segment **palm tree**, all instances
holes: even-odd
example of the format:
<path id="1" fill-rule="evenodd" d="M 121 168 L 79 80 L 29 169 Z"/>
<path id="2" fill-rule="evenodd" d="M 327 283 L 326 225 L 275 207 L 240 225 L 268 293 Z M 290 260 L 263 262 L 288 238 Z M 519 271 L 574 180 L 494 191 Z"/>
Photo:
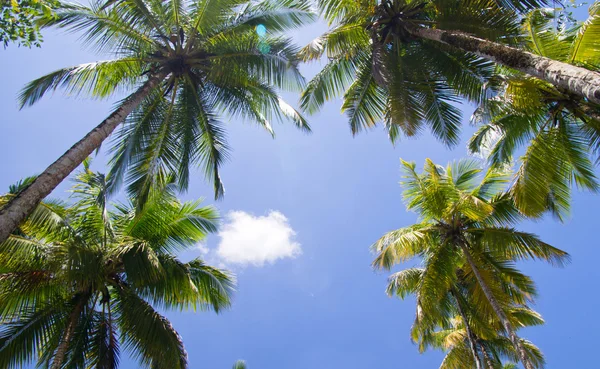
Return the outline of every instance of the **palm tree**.
<path id="1" fill-rule="evenodd" d="M 435 284 L 431 278 L 435 276 L 436 271 L 430 265 L 431 259 L 424 258 L 424 268 L 410 268 L 390 275 L 387 293 L 391 296 L 395 295 L 403 299 L 409 295 L 415 295 L 417 302 L 417 314 L 412 329 L 412 338 L 419 346 L 421 353 L 430 347 L 446 351 L 446 356 L 440 367 L 444 369 L 457 368 L 498 368 L 502 357 L 518 361 L 518 356 L 509 339 L 503 335 L 503 328 L 486 301 L 481 301 L 482 292 L 473 275 L 462 267 L 456 269 L 455 279 L 446 283 Z M 487 284 L 493 284 L 496 276 L 501 285 L 495 291 L 495 297 L 505 304 L 507 312 L 507 317 L 516 328 L 543 324 L 541 317 L 525 305 L 536 293 L 534 285 L 530 278 L 519 273 L 509 261 L 496 261 L 496 270 L 487 276 Z M 520 341 L 537 368 L 544 364 L 543 356 L 537 347 L 524 340 Z"/>
<path id="2" fill-rule="evenodd" d="M 37 358 L 37 365 L 53 369 L 82 367 L 97 368 L 117 368 L 121 349 L 128 350 L 144 368 L 187 368 L 187 355 L 180 337 L 167 319 L 154 309 L 195 309 L 219 311 L 229 306 L 235 280 L 229 273 L 212 267 L 197 259 L 183 263 L 173 253 L 192 247 L 215 229 L 216 213 L 212 207 L 201 207 L 199 201 L 182 203 L 175 198 L 172 185 L 153 190 L 143 209 L 137 211 L 132 204 L 118 204 L 110 208 L 106 200 L 106 177 L 87 170 L 77 177 L 73 192 L 78 201 L 70 205 L 54 202 L 42 202 L 34 214 L 46 213 L 48 217 L 30 217 L 0 247 L 0 368 L 18 368 Z"/>
<path id="3" fill-rule="evenodd" d="M 369 0 L 361 1 L 339 0 L 320 0 L 319 5 L 326 20 L 335 25 L 333 30 L 316 41 L 311 48 L 317 52 L 325 49 L 334 51 L 334 55 L 345 49 L 351 53 L 360 48 L 373 55 L 374 64 L 393 65 L 385 61 L 386 50 L 397 48 L 396 44 L 431 43 L 438 47 L 449 46 L 464 53 L 471 53 L 485 59 L 541 79 L 595 103 L 600 103 L 600 73 L 579 66 L 566 63 L 530 53 L 522 49 L 508 46 L 515 41 L 512 33 L 506 33 L 505 25 L 518 23 L 517 12 L 545 4 L 545 1 L 466 0 Z M 376 76 L 385 66 L 379 65 L 375 69 Z M 371 44 L 365 44 L 364 39 L 371 40 Z M 381 84 L 386 78 L 379 78 Z M 358 42 L 358 46 L 352 46 Z"/>
<path id="4" fill-rule="evenodd" d="M 223 196 L 223 190 L 218 169 L 229 154 L 221 115 L 251 119 L 271 132 L 270 119 L 290 119 L 301 129 L 308 131 L 309 127 L 302 116 L 279 97 L 276 88 L 298 90 L 304 82 L 298 70 L 297 48 L 287 39 L 275 34 L 297 27 L 314 18 L 307 1 L 297 0 L 246 2 L 235 0 L 164 1 L 160 0 L 121 0 L 107 4 L 94 0 L 90 6 L 71 5 L 58 9 L 56 19 L 46 23 L 73 31 L 83 31 L 83 40 L 97 50 L 115 55 L 115 59 L 60 69 L 28 84 L 20 95 L 20 106 L 35 104 L 44 94 L 60 87 L 71 93 L 85 93 L 95 97 L 108 97 L 119 91 L 134 89 L 104 121 L 73 146 L 0 210 L 0 242 L 4 241 L 35 207 L 121 124 L 128 118 L 114 148 L 111 175 L 112 187 L 117 187 L 126 173 L 131 192 L 143 203 L 152 185 L 172 175 L 181 189 L 185 189 L 188 183 L 190 165 L 201 165 L 208 178 L 213 179 L 216 197 Z"/>
<path id="5" fill-rule="evenodd" d="M 483 103 L 474 116 L 474 123 L 482 125 L 470 141 L 470 151 L 488 156 L 492 165 L 506 165 L 521 146 L 528 145 L 520 165 L 512 192 L 519 208 L 530 216 L 538 215 L 548 208 L 561 219 L 569 212 L 570 188 L 574 182 L 578 187 L 594 191 L 599 189 L 598 179 L 594 173 L 594 160 L 600 148 L 600 106 L 541 80 L 509 70 L 502 69 L 499 74 L 500 94 L 495 98 Z M 534 10 L 524 18 L 523 27 L 528 37 L 527 48 L 530 52 L 565 62 L 581 64 L 592 70 L 600 71 L 600 2 L 589 8 L 590 16 L 587 21 L 558 31 L 553 26 L 553 13 L 545 10 Z"/>
<path id="6" fill-rule="evenodd" d="M 401 161 L 405 174 L 402 181 L 407 209 L 416 211 L 420 217 L 419 223 L 388 233 L 372 246 L 378 255 L 374 262 L 375 267 L 389 269 L 395 264 L 417 256 L 428 260 L 431 276 L 428 280 L 428 287 L 434 291 L 429 295 L 437 296 L 456 280 L 457 266 L 464 262 L 465 271 L 473 276 L 481 291 L 480 297 L 486 304 L 497 318 L 526 369 L 531 369 L 535 367 L 506 313 L 507 307 L 503 300 L 497 298 L 500 278 L 492 276 L 498 267 L 498 260 L 541 259 L 556 265 L 561 265 L 568 261 L 568 254 L 542 241 L 535 235 L 515 230 L 512 226 L 522 217 L 509 196 L 501 192 L 508 182 L 509 174 L 495 168 L 490 169 L 480 178 L 482 171 L 475 161 L 460 161 L 445 168 L 436 165 L 428 158 L 422 174 L 416 173 L 415 164 Z"/>
<path id="7" fill-rule="evenodd" d="M 335 27 L 301 50 L 304 61 L 319 59 L 326 54 L 329 60 L 327 64 L 308 84 L 301 98 L 301 107 L 309 113 L 316 112 L 328 100 L 343 93 L 342 111 L 347 114 L 353 135 L 382 121 L 391 140 L 396 141 L 400 135 L 415 136 L 427 126 L 434 135 L 449 146 L 458 143 L 461 114 L 455 103 L 463 96 L 476 103 L 487 97 L 483 94 L 485 82 L 493 75 L 493 64 L 478 57 L 430 42 L 411 42 L 403 36 L 391 36 L 390 42 L 380 43 L 373 27 L 375 1 L 352 2 L 348 1 L 320 1 L 321 10 L 325 18 Z M 463 23 L 474 22 L 473 30 L 490 38 L 499 38 L 505 35 L 517 35 L 518 27 L 510 18 L 494 16 L 474 17 L 467 3 L 461 2 L 459 16 L 463 17 Z M 418 4 L 413 2 L 405 11 L 417 16 L 425 10 Z M 448 19 L 437 21 L 451 23 Z"/>
<path id="8" fill-rule="evenodd" d="M 246 369 L 247 367 L 245 361 L 241 360 L 239 360 L 234 364 L 233 369 Z"/>

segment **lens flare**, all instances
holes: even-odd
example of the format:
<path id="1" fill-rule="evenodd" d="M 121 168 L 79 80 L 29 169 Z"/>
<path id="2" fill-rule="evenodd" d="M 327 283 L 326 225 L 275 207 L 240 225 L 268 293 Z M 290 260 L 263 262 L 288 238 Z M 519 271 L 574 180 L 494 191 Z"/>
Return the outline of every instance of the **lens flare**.
<path id="1" fill-rule="evenodd" d="M 259 37 L 265 37 L 267 32 L 267 29 L 264 25 L 260 24 L 256 27 L 256 32 Z"/>
<path id="2" fill-rule="evenodd" d="M 258 50 L 263 54 L 267 54 L 270 52 L 271 48 L 269 44 L 264 42 L 260 42 L 258 46 Z"/>

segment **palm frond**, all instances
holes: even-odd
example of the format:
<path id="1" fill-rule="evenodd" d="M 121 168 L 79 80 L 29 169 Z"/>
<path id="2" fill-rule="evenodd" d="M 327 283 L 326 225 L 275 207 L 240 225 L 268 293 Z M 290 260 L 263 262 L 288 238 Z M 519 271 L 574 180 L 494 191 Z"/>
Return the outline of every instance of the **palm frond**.
<path id="1" fill-rule="evenodd" d="M 187 353 L 184 348 L 182 340 L 168 320 L 158 313 L 146 302 L 126 287 L 121 285 L 116 290 L 116 296 L 118 303 L 118 322 L 123 341 L 124 348 L 132 353 L 143 366 L 156 367 L 167 367 L 179 369 L 187 368 Z"/>

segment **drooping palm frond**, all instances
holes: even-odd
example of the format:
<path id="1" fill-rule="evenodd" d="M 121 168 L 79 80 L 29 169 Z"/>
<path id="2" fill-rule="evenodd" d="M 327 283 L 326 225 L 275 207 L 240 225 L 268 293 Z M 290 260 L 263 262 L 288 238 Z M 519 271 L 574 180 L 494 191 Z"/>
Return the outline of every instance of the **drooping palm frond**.
<path id="1" fill-rule="evenodd" d="M 514 349 L 510 344 L 507 346 L 508 339 L 504 336 L 503 330 L 491 311 L 482 310 L 471 289 L 476 283 L 469 281 L 469 274 L 461 270 L 457 274 L 458 278 L 438 291 L 438 298 L 434 298 L 427 286 L 427 270 L 433 266 L 426 264 L 424 268 L 410 268 L 394 274 L 390 277 L 387 291 L 390 296 L 396 295 L 401 298 L 414 294 L 417 301 L 417 313 L 412 330 L 412 337 L 419 345 L 421 351 L 431 348 L 443 350 L 447 353 L 440 367 L 453 368 L 475 367 L 474 358 L 471 343 L 476 351 L 478 361 L 487 356 L 488 362 L 482 367 L 489 367 L 488 364 L 498 365 L 503 358 L 511 360 L 516 356 Z M 506 299 L 508 317 L 514 326 L 518 328 L 543 324 L 540 315 L 528 308 L 520 307 L 518 300 L 513 300 L 513 296 L 498 294 Z M 536 367 L 541 367 L 544 358 L 536 347 L 527 343 L 527 347 L 535 358 Z M 527 278 L 517 272 L 512 272 L 522 278 Z M 514 274 L 510 279 L 514 281 Z"/>
<path id="2" fill-rule="evenodd" d="M 470 150 L 488 157 L 493 166 L 508 166 L 518 151 L 525 148 L 525 154 L 518 159 L 520 166 L 517 172 L 512 192 L 519 210 L 530 216 L 538 216 L 547 210 L 563 221 L 570 212 L 571 187 L 597 192 L 600 186 L 594 171 L 594 163 L 598 156 L 597 124 L 600 120 L 600 107 L 584 99 L 578 98 L 543 81 L 506 69 L 502 69 L 498 96 L 482 104 L 473 122 L 482 125 L 470 142 Z M 599 68 L 600 49 L 597 44 L 595 34 L 599 17 L 597 4 L 590 7 L 590 19 L 569 29 L 556 30 L 554 26 L 554 13 L 543 9 L 534 10 L 524 18 L 523 28 L 527 38 L 526 46 L 533 53 L 595 70 Z"/>
<path id="3" fill-rule="evenodd" d="M 328 63 L 308 84 L 301 97 L 301 107 L 309 113 L 315 113 L 326 101 L 343 95 L 342 111 L 346 112 L 353 135 L 382 122 L 393 143 L 402 135 L 414 136 L 426 128 L 447 145 L 457 144 L 461 120 L 460 111 L 453 105 L 462 97 L 479 103 L 488 97 L 488 82 L 493 73 L 493 64 L 473 55 L 411 37 L 407 29 L 416 25 L 434 26 L 440 29 L 451 29 L 506 43 L 518 43 L 520 34 L 518 13 L 540 2 L 526 2 L 479 0 L 457 2 L 452 0 L 408 1 L 367 1 L 323 0 L 318 2 L 319 10 L 332 28 L 303 48 L 300 54 L 304 61 L 315 60 L 327 55 Z"/>
<path id="4" fill-rule="evenodd" d="M 118 317 L 118 325 L 124 337 L 124 349 L 135 353 L 140 364 L 145 367 L 158 367 L 187 368 L 187 355 L 181 338 L 171 325 L 169 321 L 154 310 L 149 304 L 127 288 L 121 285 L 121 289 L 117 287 L 115 297 L 118 303 L 117 313 Z"/>

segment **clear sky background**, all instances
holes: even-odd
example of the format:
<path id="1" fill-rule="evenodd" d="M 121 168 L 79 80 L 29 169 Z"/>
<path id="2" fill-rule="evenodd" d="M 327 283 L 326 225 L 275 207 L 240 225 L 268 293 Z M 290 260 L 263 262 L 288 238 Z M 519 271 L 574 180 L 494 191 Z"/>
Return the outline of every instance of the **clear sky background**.
<path id="1" fill-rule="evenodd" d="M 331 101 L 320 114 L 309 118 L 314 132 L 308 136 L 289 125 L 275 125 L 276 139 L 253 124 L 232 120 L 227 126 L 233 154 L 221 173 L 227 191 L 224 201 L 212 201 L 212 189 L 199 170 L 183 199 L 205 198 L 220 209 L 224 223 L 220 234 L 210 236 L 205 244 L 181 257 L 202 256 L 212 263 L 235 270 L 239 281 L 232 308 L 218 315 L 211 312 L 169 312 L 165 313 L 183 337 L 192 369 L 229 369 L 236 359 L 245 359 L 250 369 L 306 369 L 437 368 L 443 354 L 431 351 L 420 355 L 408 334 L 416 310 L 413 298 L 403 301 L 384 295 L 387 273 L 372 271 L 369 245 L 386 232 L 416 222 L 416 214 L 407 212 L 401 200 L 399 157 L 421 165 L 428 157 L 441 164 L 466 156 L 466 142 L 473 129 L 467 123 L 473 108 L 465 107 L 463 141 L 451 151 L 425 134 L 415 139 L 404 139 L 393 148 L 381 127 L 352 138 L 345 117 L 339 113 L 340 101 Z M 41 50 L 10 47 L 0 53 L 0 190 L 28 175 L 37 174 L 108 115 L 115 100 L 99 101 L 64 96 L 60 91 L 31 108 L 18 111 L 15 97 L 24 83 L 58 68 L 102 59 L 82 49 L 75 36 L 48 32 Z M 542 239 L 571 253 L 573 262 L 562 270 L 538 262 L 519 265 L 537 282 L 540 295 L 534 308 L 544 316 L 548 324 L 520 332 L 540 347 L 546 355 L 549 369 L 576 368 L 599 368 L 597 350 L 600 266 L 597 232 L 600 195 L 575 193 L 571 218 L 564 225 L 550 218 L 521 225 L 521 229 L 539 234 Z M 294 34 L 298 41 L 304 44 L 326 28 L 317 23 Z M 103 153 L 94 161 L 93 170 L 105 171 Z M 309 78 L 320 68 L 319 63 L 302 67 Z M 133 369 L 138 367 L 123 354 L 121 369 Z M 67 197 L 68 182 L 55 191 L 54 196 Z M 295 104 L 298 95 L 286 94 L 287 100 Z M 415 261 L 399 266 L 397 270 L 419 264 Z"/>

